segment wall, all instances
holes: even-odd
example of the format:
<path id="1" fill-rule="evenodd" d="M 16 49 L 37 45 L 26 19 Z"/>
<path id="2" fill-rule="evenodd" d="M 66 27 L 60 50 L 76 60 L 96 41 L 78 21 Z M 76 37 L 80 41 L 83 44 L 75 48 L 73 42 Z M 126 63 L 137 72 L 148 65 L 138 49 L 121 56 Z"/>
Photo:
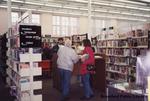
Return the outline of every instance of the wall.
<path id="1" fill-rule="evenodd" d="M 79 20 L 79 34 L 84 34 L 88 32 L 88 18 L 86 17 L 80 17 Z"/>
<path id="2" fill-rule="evenodd" d="M 52 34 L 52 15 L 48 13 L 42 13 L 41 15 L 41 19 L 40 23 L 41 21 L 42 33 L 43 35 L 47 35 Z"/>
<path id="3" fill-rule="evenodd" d="M 7 10 L 5 9 L 0 8 L 0 34 L 4 34 L 7 30 L 7 26 L 8 28 L 7 24 L 8 26 L 7 17 Z"/>

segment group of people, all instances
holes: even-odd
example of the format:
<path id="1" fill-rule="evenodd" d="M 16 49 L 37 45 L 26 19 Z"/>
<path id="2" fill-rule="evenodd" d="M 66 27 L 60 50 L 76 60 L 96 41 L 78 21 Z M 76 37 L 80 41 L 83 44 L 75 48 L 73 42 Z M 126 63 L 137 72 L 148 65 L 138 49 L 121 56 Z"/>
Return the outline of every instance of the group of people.
<path id="1" fill-rule="evenodd" d="M 58 58 L 57 59 L 57 65 L 58 71 L 60 75 L 61 85 L 61 90 L 62 96 L 61 101 L 67 101 L 69 100 L 69 96 L 71 84 L 71 79 L 72 73 L 74 66 L 74 64 L 78 62 L 79 61 L 81 61 L 80 72 L 82 83 L 83 84 L 84 96 L 79 99 L 83 100 L 87 100 L 91 99 L 94 95 L 94 93 L 90 84 L 90 74 L 93 73 L 87 70 L 87 65 L 90 64 L 95 64 L 94 54 L 93 49 L 92 49 L 90 40 L 88 39 L 83 40 L 83 43 L 82 43 L 84 47 L 83 52 L 82 50 L 81 55 L 88 54 L 88 58 L 87 59 L 83 58 L 80 58 L 76 52 L 72 47 L 72 43 L 69 39 L 64 42 L 63 43 L 63 38 L 60 38 L 59 40 L 58 38 L 59 44 L 54 46 L 53 49 L 57 54 Z"/>

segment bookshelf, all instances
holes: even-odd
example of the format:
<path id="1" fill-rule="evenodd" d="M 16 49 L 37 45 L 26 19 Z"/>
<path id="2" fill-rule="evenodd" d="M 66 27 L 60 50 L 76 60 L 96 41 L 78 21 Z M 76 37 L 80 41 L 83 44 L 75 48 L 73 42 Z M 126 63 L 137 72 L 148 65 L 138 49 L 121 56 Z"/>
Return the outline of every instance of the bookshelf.
<path id="1" fill-rule="evenodd" d="M 6 82 L 6 78 L 5 80 L 6 76 L 6 70 L 8 66 L 7 67 L 6 61 L 8 57 L 6 55 L 7 49 L 6 44 L 7 42 L 6 33 L 2 35 L 0 35 L 0 74 L 2 77 L 5 84 Z"/>
<path id="2" fill-rule="evenodd" d="M 106 54 L 106 72 L 107 80 L 115 82 L 129 82 L 130 80 L 129 76 L 132 76 L 135 80 L 136 70 L 136 57 L 139 50 L 141 54 L 145 54 L 148 48 L 148 30 L 144 30 L 138 29 L 137 30 L 131 31 L 131 36 L 126 35 L 128 36 L 120 37 L 112 36 L 112 38 L 107 38 L 99 39 L 97 43 L 97 47 L 98 53 L 102 54 Z"/>
<path id="3" fill-rule="evenodd" d="M 72 38 L 72 44 L 81 43 L 83 43 L 81 42 L 85 39 L 88 39 L 88 34 L 83 34 L 79 35 L 73 35 Z"/>
<path id="4" fill-rule="evenodd" d="M 15 96 L 16 100 L 17 101 L 42 101 L 42 94 L 38 94 L 36 95 L 34 94 L 35 90 L 41 90 L 42 88 L 42 81 L 34 81 L 34 77 L 42 75 L 42 69 L 38 64 L 41 60 L 41 54 L 40 50 L 41 46 L 41 26 L 33 25 L 29 24 L 25 24 L 19 23 L 20 24 L 16 24 L 16 26 L 9 29 L 7 36 L 8 40 L 7 47 L 8 45 L 7 57 L 8 55 L 7 66 L 8 64 L 7 73 L 8 77 L 7 78 L 7 82 L 10 87 L 10 92 L 12 96 Z"/>

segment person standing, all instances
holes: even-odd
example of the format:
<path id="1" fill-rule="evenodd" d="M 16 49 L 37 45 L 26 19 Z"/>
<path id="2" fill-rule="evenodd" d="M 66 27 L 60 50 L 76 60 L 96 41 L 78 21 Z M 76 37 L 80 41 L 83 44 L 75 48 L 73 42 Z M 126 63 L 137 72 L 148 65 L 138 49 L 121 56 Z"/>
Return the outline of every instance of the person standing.
<path id="1" fill-rule="evenodd" d="M 84 96 L 79 99 L 83 100 L 87 100 L 91 99 L 94 95 L 92 88 L 90 84 L 91 84 L 90 81 L 90 74 L 93 73 L 87 70 L 87 65 L 92 64 L 94 65 L 95 63 L 94 54 L 93 50 L 91 46 L 91 43 L 89 39 L 85 39 L 84 41 L 83 39 L 83 44 L 85 48 L 84 49 L 82 53 L 82 55 L 84 55 L 88 54 L 88 59 L 87 57 L 85 58 L 81 58 L 82 64 L 81 63 L 81 68 L 80 72 L 83 85 L 84 92 Z"/>
<path id="2" fill-rule="evenodd" d="M 63 45 L 59 46 L 59 49 L 57 53 L 58 56 L 57 63 L 58 70 L 60 74 L 61 85 L 62 97 L 61 101 L 67 101 L 69 99 L 70 85 L 71 77 L 73 69 L 74 64 L 79 60 L 79 58 L 75 51 L 73 50 L 71 46 L 71 42 L 70 40 L 66 40 L 65 43 L 65 44 L 66 45 L 62 46 Z"/>
<path id="3" fill-rule="evenodd" d="M 52 49 L 52 60 L 51 58 L 52 64 L 52 73 L 53 87 L 60 91 L 61 91 L 61 88 L 60 83 L 61 85 L 60 80 L 60 76 L 57 66 L 57 61 L 58 57 L 57 53 L 59 49 L 59 47 L 64 46 L 64 39 L 60 37 L 59 39 L 58 37 L 57 43 L 55 40 L 54 42 L 52 46 L 53 46 Z"/>

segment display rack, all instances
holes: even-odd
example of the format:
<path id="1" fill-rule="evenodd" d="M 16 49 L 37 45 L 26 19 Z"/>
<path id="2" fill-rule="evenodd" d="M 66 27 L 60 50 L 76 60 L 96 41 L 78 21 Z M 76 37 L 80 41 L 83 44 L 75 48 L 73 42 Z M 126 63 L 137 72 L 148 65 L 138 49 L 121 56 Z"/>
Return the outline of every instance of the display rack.
<path id="1" fill-rule="evenodd" d="M 100 39 L 97 44 L 98 52 L 101 54 L 106 54 L 106 68 L 107 80 L 115 82 L 125 82 L 130 81 L 130 77 L 135 78 L 136 68 L 136 58 L 138 50 L 142 54 L 146 53 L 148 46 L 148 31 L 146 30 L 135 30 L 130 33 L 131 35 L 129 36 L 127 35 L 123 37 L 110 36 L 113 38 L 102 39 L 102 40 Z"/>
<path id="2" fill-rule="evenodd" d="M 81 43 L 84 39 L 88 39 L 88 34 L 82 34 L 80 35 L 73 35 L 72 38 L 72 44 L 79 43 Z"/>
<path id="3" fill-rule="evenodd" d="M 10 28 L 7 37 L 8 38 L 8 42 L 7 47 L 8 45 L 8 51 L 7 53 L 8 59 L 7 63 L 9 67 L 7 70 L 8 78 L 7 77 L 7 82 L 11 89 L 10 91 L 12 96 L 15 96 L 17 101 L 42 101 L 42 96 L 41 94 L 37 95 L 34 95 L 34 91 L 37 90 L 42 89 L 42 81 L 35 81 L 33 80 L 34 76 L 38 76 L 42 75 L 42 72 L 41 67 L 38 66 L 38 62 L 42 61 L 41 60 L 41 53 L 39 50 L 39 49 L 41 46 L 41 27 L 36 25 L 27 24 L 25 25 L 21 23 L 17 24 L 15 25 L 17 26 Z M 29 16 L 31 16 L 31 12 L 30 14 L 25 14 L 28 15 L 24 18 L 26 18 Z"/>
<path id="4" fill-rule="evenodd" d="M 51 35 L 44 35 L 46 36 L 42 36 L 42 42 L 43 46 L 45 42 L 46 43 L 50 45 L 53 41 Z"/>

